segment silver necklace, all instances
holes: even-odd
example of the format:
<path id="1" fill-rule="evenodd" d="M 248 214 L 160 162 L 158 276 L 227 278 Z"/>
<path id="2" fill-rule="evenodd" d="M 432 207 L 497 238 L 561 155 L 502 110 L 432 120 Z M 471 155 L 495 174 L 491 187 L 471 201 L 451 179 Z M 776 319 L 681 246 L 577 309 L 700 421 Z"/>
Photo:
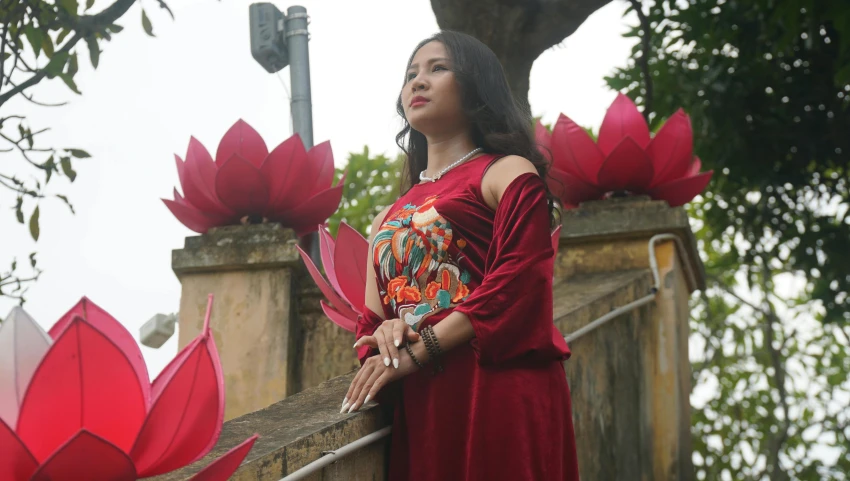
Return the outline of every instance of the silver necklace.
<path id="1" fill-rule="evenodd" d="M 455 162 L 446 167 L 440 171 L 432 178 L 425 175 L 425 171 L 420 172 L 420 181 L 424 182 L 426 181 L 435 182 L 440 179 L 443 175 L 453 168 L 467 160 L 474 155 L 481 151 L 482 149 L 480 146 L 467 154 Z"/>

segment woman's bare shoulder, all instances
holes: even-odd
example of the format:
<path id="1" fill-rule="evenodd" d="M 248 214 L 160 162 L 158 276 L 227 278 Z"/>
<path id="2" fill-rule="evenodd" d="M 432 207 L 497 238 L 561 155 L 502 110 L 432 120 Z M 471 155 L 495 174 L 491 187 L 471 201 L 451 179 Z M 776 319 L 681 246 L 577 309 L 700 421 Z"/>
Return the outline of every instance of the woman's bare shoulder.
<path id="1" fill-rule="evenodd" d="M 508 155 L 494 162 L 485 172 L 481 182 L 481 189 L 485 202 L 495 211 L 506 189 L 514 179 L 526 173 L 538 173 L 537 169 L 531 161 L 524 157 L 516 155 Z"/>

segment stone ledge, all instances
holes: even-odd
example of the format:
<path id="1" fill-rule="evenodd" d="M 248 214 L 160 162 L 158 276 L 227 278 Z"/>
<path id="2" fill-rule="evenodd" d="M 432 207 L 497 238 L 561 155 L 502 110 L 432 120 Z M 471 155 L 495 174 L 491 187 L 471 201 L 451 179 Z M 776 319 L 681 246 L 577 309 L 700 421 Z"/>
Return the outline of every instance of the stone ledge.
<path id="1" fill-rule="evenodd" d="M 172 269 L 178 277 L 187 274 L 215 271 L 263 269 L 300 265 L 302 261 L 296 249 L 298 239 L 293 231 L 276 223 L 255 225 L 223 227 L 212 229 L 205 235 L 186 237 L 183 249 L 172 250 Z"/>
<path id="2" fill-rule="evenodd" d="M 341 402 L 354 376 L 352 372 L 287 398 L 264 409 L 225 422 L 219 441 L 210 454 L 194 464 L 171 473 L 150 479 L 158 481 L 185 481 L 216 458 L 256 433 L 261 435 L 243 463 L 231 479 L 235 481 L 276 481 L 322 456 L 322 452 L 336 449 L 391 424 L 391 416 L 373 401 L 358 412 L 351 414 L 339 414 Z M 386 438 L 359 453 L 352 454 L 325 468 L 324 474 L 327 470 L 365 475 L 369 472 L 384 473 L 385 451 L 390 439 Z M 320 479 L 349 479 L 342 473 L 342 477 L 330 476 Z M 371 474 L 362 478 L 372 479 Z"/>

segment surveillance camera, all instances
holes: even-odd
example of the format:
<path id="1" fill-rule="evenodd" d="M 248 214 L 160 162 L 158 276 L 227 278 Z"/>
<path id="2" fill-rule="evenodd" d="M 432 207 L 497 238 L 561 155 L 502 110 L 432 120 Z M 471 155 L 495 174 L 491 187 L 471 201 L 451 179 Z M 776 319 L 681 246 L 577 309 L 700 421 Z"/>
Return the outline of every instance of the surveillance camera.
<path id="1" fill-rule="evenodd" d="M 250 41 L 252 56 L 270 73 L 275 73 L 288 65 L 288 55 L 285 41 L 284 28 L 284 14 L 271 3 L 254 3 L 249 6 L 250 30 Z"/>
<path id="2" fill-rule="evenodd" d="M 177 318 L 177 314 L 157 314 L 140 327 L 140 340 L 143 345 L 153 348 L 159 348 L 170 338 L 174 335 Z"/>

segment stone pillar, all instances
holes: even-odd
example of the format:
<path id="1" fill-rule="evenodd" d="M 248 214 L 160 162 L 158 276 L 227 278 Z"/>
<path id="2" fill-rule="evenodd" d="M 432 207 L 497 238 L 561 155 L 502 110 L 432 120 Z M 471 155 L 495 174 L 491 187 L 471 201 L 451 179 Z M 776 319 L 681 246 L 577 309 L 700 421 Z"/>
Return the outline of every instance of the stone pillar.
<path id="1" fill-rule="evenodd" d="M 180 349 L 195 338 L 202 328 L 208 293 L 215 295 L 211 321 L 211 327 L 220 355 L 226 392 L 225 420 L 264 408 L 300 390 L 297 362 L 299 339 L 301 335 L 294 295 L 302 262 L 296 249 L 297 239 L 292 230 L 283 228 L 278 224 L 219 227 L 202 236 L 186 237 L 184 248 L 172 251 L 172 269 L 183 284 L 179 317 L 179 343 Z"/>
<path id="2" fill-rule="evenodd" d="M 677 249 L 675 241 L 663 240 L 655 245 L 660 278 L 659 290 L 649 304 L 619 317 L 571 343 L 572 358 L 564 364 L 573 395 L 574 416 L 582 479 L 600 479 L 674 481 L 693 480 L 690 406 L 689 401 L 691 373 L 688 354 L 690 292 L 704 287 L 704 270 L 685 211 L 680 208 L 670 208 L 666 203 L 642 198 L 628 198 L 586 203 L 576 209 L 565 212 L 556 267 L 556 294 L 560 284 L 564 293 L 614 281 L 630 272 L 649 279 L 649 239 L 656 234 L 672 233 L 682 240 L 685 249 Z M 555 321 L 565 335 L 573 332 L 612 309 L 650 294 L 651 281 L 643 283 L 642 292 L 625 293 L 590 315 L 561 317 Z"/>

